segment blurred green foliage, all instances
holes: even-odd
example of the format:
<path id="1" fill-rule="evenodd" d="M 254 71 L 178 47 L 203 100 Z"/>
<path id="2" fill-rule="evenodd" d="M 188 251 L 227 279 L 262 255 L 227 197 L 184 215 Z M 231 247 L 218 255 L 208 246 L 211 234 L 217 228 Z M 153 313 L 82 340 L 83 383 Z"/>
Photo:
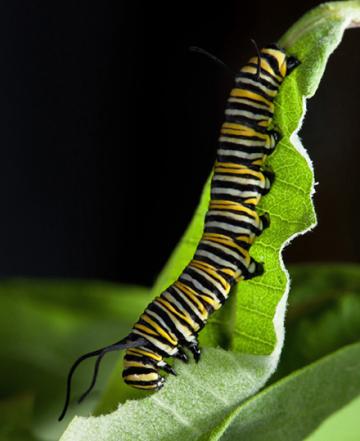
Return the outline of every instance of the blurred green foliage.
<path id="1" fill-rule="evenodd" d="M 1 416 L 7 420 L 7 424 L 0 424 L 0 439 L 9 440 L 16 439 L 18 429 L 18 412 L 24 415 L 23 426 L 28 426 L 25 422 L 31 420 L 32 434 L 40 439 L 57 439 L 67 425 L 75 410 L 86 414 L 93 409 L 98 398 L 95 394 L 88 399 L 81 408 L 71 409 L 67 418 L 61 423 L 57 423 L 57 418 L 63 404 L 65 389 L 65 379 L 71 363 L 81 354 L 118 340 L 120 335 L 125 335 L 149 299 L 149 292 L 146 288 L 126 286 L 119 286 L 108 283 L 76 281 L 38 280 L 4 280 L 0 284 L 0 342 L 1 346 L 0 361 L 0 394 Z M 74 396 L 86 389 L 90 381 L 92 372 L 92 364 L 88 362 L 79 368 L 74 384 Z M 104 380 L 109 376 L 115 357 L 110 355 L 103 365 L 98 387 L 104 387 Z M 9 418 L 13 411 L 14 418 Z"/>

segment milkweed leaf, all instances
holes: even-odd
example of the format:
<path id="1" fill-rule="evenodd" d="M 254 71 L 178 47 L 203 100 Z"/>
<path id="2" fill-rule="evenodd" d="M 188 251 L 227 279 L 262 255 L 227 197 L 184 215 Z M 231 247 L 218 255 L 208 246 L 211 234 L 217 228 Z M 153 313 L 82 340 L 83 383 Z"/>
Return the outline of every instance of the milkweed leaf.
<path id="1" fill-rule="evenodd" d="M 268 441 L 301 441 L 317 427 L 321 421 L 338 409 L 349 402 L 360 394 L 360 378 L 359 374 L 360 362 L 360 342 L 345 347 L 295 372 L 267 388 L 235 409 L 206 439 L 210 441 L 245 439 L 249 441 L 258 441 L 266 439 Z"/>
<path id="2" fill-rule="evenodd" d="M 309 437 L 306 438 L 306 441 L 336 441 L 340 439 L 348 441 L 358 441 L 360 430 L 360 421 L 358 417 L 360 413 L 360 394 L 359 396 L 341 409 L 331 415 L 323 422 L 321 424 L 315 432 L 311 433 Z"/>

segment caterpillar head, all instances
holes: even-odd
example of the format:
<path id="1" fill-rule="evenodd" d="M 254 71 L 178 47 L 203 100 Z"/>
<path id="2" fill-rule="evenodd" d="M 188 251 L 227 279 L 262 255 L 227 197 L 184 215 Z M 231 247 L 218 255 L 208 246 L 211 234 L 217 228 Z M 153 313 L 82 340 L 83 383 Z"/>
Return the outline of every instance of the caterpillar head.
<path id="1" fill-rule="evenodd" d="M 297 66 L 301 64 L 301 63 L 297 58 L 293 56 L 286 57 L 287 67 L 286 75 L 289 75 Z"/>
<path id="2" fill-rule="evenodd" d="M 292 72 L 300 63 L 298 59 L 293 56 L 287 56 L 285 50 L 279 46 L 275 43 L 274 43 L 267 46 L 260 51 L 263 56 L 268 60 L 272 68 L 279 73 L 282 78 L 284 78 Z"/>

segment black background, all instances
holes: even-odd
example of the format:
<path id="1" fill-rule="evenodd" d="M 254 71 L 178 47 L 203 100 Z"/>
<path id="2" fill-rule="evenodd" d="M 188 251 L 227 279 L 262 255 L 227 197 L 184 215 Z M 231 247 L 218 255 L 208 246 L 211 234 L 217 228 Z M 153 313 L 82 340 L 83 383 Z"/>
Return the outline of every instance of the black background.
<path id="1" fill-rule="evenodd" d="M 233 82 L 227 73 L 200 55 L 188 54 L 189 45 L 200 46 L 217 55 L 233 68 L 238 68 L 254 51 L 249 38 L 254 38 L 260 46 L 276 40 L 306 11 L 320 2 L 314 1 L 294 2 L 274 1 L 230 1 L 207 3 L 167 2 L 3 2 L 0 8 L 1 103 L 0 196 L 1 203 L 0 274 L 4 277 L 15 276 L 89 277 L 150 285 L 189 222 L 204 183 L 212 167 L 226 98 Z M 308 101 L 308 113 L 300 135 L 314 162 L 318 184 L 315 202 L 319 219 L 318 228 L 306 236 L 295 240 L 285 253 L 285 262 L 338 261 L 359 261 L 358 204 L 360 68 L 359 50 L 360 30 L 348 30 L 339 50 L 333 55 L 316 97 Z"/>

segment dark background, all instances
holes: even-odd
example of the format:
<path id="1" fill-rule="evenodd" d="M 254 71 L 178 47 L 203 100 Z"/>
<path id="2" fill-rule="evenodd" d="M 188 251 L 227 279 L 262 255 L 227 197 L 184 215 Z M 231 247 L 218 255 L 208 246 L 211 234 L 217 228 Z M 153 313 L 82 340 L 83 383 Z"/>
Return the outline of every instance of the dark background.
<path id="1" fill-rule="evenodd" d="M 213 162 L 225 102 L 233 81 L 227 73 L 200 55 L 188 54 L 188 46 L 198 45 L 217 55 L 233 68 L 239 67 L 254 51 L 249 38 L 255 38 L 259 46 L 276 40 L 305 12 L 320 2 L 312 1 L 292 3 L 275 0 L 269 1 L 206 3 L 112 2 L 3 2 L 0 7 L 0 82 L 1 142 L 0 175 L 1 223 L 0 234 L 0 276 L 91 277 L 150 285 L 189 222 Z M 301 135 L 314 163 L 318 184 L 315 201 L 320 223 L 315 231 L 295 240 L 285 253 L 285 262 L 338 261 L 359 261 L 358 206 L 359 133 L 360 71 L 359 42 L 360 30 L 347 31 L 339 50 L 331 57 L 325 76 L 315 98 L 308 102 L 308 112 Z"/>

